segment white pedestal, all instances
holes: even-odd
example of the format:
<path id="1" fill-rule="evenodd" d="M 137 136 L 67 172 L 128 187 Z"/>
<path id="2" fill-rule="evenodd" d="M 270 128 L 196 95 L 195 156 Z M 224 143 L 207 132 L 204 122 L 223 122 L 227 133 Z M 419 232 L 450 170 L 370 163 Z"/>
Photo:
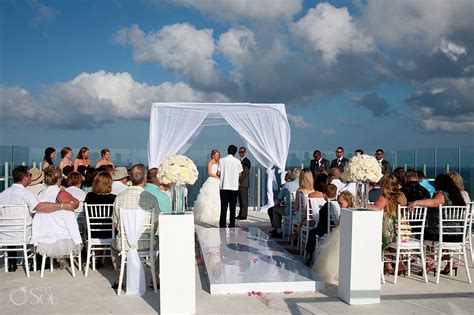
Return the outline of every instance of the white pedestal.
<path id="1" fill-rule="evenodd" d="M 195 275 L 195 251 L 194 228 L 194 217 L 192 213 L 188 213 L 180 215 L 162 214 L 159 216 L 160 283 L 160 314 L 194 314 L 196 310 Z"/>
<path id="2" fill-rule="evenodd" d="M 338 295 L 345 302 L 352 305 L 369 304 L 375 304 L 380 303 L 381 261 L 382 231 L 382 221 L 383 211 L 360 210 L 354 210 L 342 209 L 341 218 L 340 254 Z"/>

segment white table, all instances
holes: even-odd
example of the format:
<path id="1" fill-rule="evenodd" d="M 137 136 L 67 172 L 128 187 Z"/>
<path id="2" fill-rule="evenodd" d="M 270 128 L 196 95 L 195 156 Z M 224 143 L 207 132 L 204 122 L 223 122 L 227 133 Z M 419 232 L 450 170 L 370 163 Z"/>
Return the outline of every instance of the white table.
<path id="1" fill-rule="evenodd" d="M 194 216 L 190 211 L 185 214 L 176 215 L 161 213 L 159 219 L 159 247 L 160 253 L 159 257 L 160 269 L 160 314 L 194 314 L 196 310 L 195 275 L 195 249 L 194 226 Z"/>
<path id="2" fill-rule="evenodd" d="M 340 241 L 339 285 L 338 290 L 338 294 L 341 299 L 347 303 L 352 305 L 367 304 L 375 304 L 380 303 L 381 270 L 382 222 L 383 212 L 364 209 L 342 209 L 340 223 L 341 232 Z"/>

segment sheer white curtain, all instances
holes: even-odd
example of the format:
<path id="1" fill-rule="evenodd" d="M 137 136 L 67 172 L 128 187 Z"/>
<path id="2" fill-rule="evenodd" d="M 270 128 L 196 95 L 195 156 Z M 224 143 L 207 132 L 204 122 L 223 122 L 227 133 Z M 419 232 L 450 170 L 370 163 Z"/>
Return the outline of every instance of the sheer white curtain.
<path id="1" fill-rule="evenodd" d="M 198 110 L 186 109 L 170 107 L 160 107 L 159 111 L 152 108 L 150 120 L 149 144 L 148 151 L 149 167 L 157 167 L 169 156 L 184 150 L 184 152 L 188 149 L 191 143 L 187 141 L 193 136 L 195 137 L 200 130 L 199 128 L 208 114 L 207 112 Z"/>
<path id="2" fill-rule="evenodd" d="M 240 111 L 235 110 L 231 111 L 230 110 L 220 111 L 225 120 L 238 132 L 245 142 L 249 151 L 261 165 L 265 167 L 268 175 L 267 188 L 267 193 L 268 203 L 263 210 L 274 205 L 273 194 L 273 185 L 275 178 L 273 166 L 276 166 L 280 171 L 280 173 L 284 171 L 290 143 L 290 129 L 284 108 L 271 107 L 265 108 L 256 108 L 252 110 Z"/>

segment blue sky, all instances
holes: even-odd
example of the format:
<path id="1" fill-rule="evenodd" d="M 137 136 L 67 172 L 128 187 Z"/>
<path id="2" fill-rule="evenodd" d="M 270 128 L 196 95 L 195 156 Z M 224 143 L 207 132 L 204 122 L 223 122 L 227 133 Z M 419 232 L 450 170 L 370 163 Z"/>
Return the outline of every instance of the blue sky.
<path id="1" fill-rule="evenodd" d="M 285 103 L 292 129 L 292 149 L 315 149 L 332 150 L 335 146 L 394 149 L 474 145 L 474 35 L 472 31 L 473 5 L 472 0 L 444 1 L 400 1 L 378 0 L 357 1 L 241 0 L 216 2 L 211 0 L 71 1 L 8 0 L 0 2 L 0 145 L 95 147 L 126 148 L 147 148 L 149 105 L 154 101 L 236 101 Z M 223 126 L 220 133 L 212 128 L 198 137 L 198 145 L 203 148 L 208 142 L 225 144 L 238 138 L 234 133 Z"/>

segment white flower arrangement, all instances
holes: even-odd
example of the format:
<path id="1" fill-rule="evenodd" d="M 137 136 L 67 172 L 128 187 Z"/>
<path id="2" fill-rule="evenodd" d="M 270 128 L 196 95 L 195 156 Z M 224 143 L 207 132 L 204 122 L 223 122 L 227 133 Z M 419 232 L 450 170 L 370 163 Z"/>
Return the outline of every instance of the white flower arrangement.
<path id="1" fill-rule="evenodd" d="M 192 160 L 185 156 L 181 155 L 173 155 L 164 160 L 159 167 L 157 176 L 161 183 L 169 185 L 191 185 L 195 183 L 198 177 L 199 173 L 196 166 Z"/>
<path id="2" fill-rule="evenodd" d="M 351 158 L 344 168 L 343 177 L 344 180 L 352 182 L 378 182 L 383 176 L 381 167 L 378 162 L 374 157 L 369 155 L 364 154 L 362 155 L 357 155 Z"/>

